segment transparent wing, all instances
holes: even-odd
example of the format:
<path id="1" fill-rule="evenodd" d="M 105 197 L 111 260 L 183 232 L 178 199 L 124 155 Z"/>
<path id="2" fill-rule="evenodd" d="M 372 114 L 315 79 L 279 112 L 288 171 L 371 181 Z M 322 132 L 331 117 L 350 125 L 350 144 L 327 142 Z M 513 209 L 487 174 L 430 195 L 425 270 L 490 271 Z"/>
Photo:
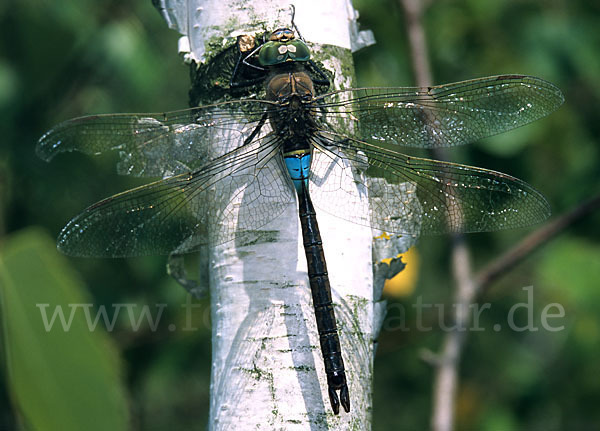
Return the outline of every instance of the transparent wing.
<path id="1" fill-rule="evenodd" d="M 311 188 L 311 195 L 317 208 L 344 219 L 390 233 L 413 235 L 455 232 L 475 232 L 490 231 L 527 226 L 545 220 L 550 214 L 549 205 L 541 194 L 523 181 L 502 173 L 475 167 L 408 156 L 358 140 L 345 138 L 329 133 L 321 132 L 317 139 L 311 174 L 316 187 Z M 364 207 L 369 204 L 370 210 Z"/>
<path id="2" fill-rule="evenodd" d="M 207 163 L 214 158 L 231 150 L 233 145 L 242 145 L 261 121 L 265 113 L 273 108 L 273 104 L 267 101 L 250 100 L 226 102 L 196 108 L 157 114 L 114 114 L 89 116 L 72 119 L 61 123 L 50 130 L 39 139 L 36 151 L 39 156 L 48 161 L 60 152 L 79 151 L 89 154 L 98 154 L 109 151 L 118 151 L 120 159 L 118 169 L 119 174 L 149 177 L 164 177 L 192 171 Z M 213 138 L 216 133 L 227 133 L 227 138 L 216 142 Z"/>
<path id="3" fill-rule="evenodd" d="M 182 253 L 192 251 L 206 244 L 222 243 L 236 238 L 249 230 L 257 229 L 279 215 L 295 197 L 283 170 L 278 140 L 271 135 L 267 135 L 217 158 L 207 165 L 192 173 L 181 174 L 113 196 L 91 206 L 68 223 L 59 235 L 58 246 L 65 254 L 77 256 L 118 257 L 155 254 Z"/>
<path id="4" fill-rule="evenodd" d="M 342 118 L 354 123 L 354 130 L 360 131 L 361 137 L 368 140 L 383 141 L 399 145 L 426 148 L 460 145 L 503 132 L 527 124 L 551 113 L 563 103 L 564 98 L 559 89 L 550 83 L 538 78 L 519 75 L 502 75 L 425 88 L 365 88 L 341 90 L 317 98 L 324 120 L 331 124 Z"/>

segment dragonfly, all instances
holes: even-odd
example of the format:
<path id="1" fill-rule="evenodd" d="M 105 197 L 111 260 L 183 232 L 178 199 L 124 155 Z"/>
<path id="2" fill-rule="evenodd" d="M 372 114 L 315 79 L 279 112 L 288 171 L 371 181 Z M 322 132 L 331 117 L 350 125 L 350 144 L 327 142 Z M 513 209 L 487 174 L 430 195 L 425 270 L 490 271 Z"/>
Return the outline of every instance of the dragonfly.
<path id="1" fill-rule="evenodd" d="M 348 88 L 317 94 L 314 87 L 328 76 L 317 72 L 307 45 L 290 27 L 273 31 L 267 41 L 240 57 L 236 71 L 252 68 L 264 86 L 265 98 L 242 98 L 178 111 L 153 114 L 111 114 L 80 117 L 60 123 L 38 139 L 37 154 L 48 161 L 61 152 L 78 151 L 93 155 L 115 150 L 119 155 L 118 173 L 160 180 L 112 196 L 90 206 L 66 224 L 58 238 L 58 249 L 69 256 L 122 257 L 157 254 L 181 254 L 232 241 L 253 232 L 280 216 L 288 205 L 297 202 L 315 314 L 332 411 L 339 415 L 340 405 L 349 413 L 350 398 L 317 216 L 317 210 L 391 235 L 417 235 L 490 231 L 527 226 L 545 220 L 551 212 L 544 196 L 527 183 L 506 174 L 476 167 L 406 155 L 397 150 L 402 146 L 431 149 L 465 144 L 530 123 L 556 110 L 565 100 L 559 89 L 543 79 L 521 75 L 501 75 L 430 87 Z"/>

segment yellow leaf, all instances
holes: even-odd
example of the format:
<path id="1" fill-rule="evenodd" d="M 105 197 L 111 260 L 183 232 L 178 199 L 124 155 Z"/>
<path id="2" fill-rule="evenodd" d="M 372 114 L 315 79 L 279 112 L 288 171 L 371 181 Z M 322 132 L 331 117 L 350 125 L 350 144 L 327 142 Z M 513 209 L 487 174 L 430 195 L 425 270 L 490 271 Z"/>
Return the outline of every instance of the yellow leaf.
<path id="1" fill-rule="evenodd" d="M 399 255 L 406 265 L 405 269 L 391 279 L 386 281 L 384 287 L 384 294 L 396 297 L 403 297 L 411 295 L 414 291 L 418 277 L 419 263 L 419 256 L 415 247 L 411 247 L 407 252 Z M 385 259 L 384 262 L 388 262 L 392 259 Z"/>

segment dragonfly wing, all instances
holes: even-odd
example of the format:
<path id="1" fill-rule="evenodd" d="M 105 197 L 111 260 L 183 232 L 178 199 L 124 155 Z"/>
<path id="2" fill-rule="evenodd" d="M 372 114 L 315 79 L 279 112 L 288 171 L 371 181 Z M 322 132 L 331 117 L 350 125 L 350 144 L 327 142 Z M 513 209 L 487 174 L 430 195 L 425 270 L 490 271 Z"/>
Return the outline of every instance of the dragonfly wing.
<path id="1" fill-rule="evenodd" d="M 527 226 L 545 220 L 550 214 L 549 205 L 543 196 L 531 186 L 518 179 L 502 173 L 475 167 L 408 156 L 361 141 L 322 132 L 316 145 L 320 150 L 315 158 L 314 175 L 325 180 L 329 185 L 312 192 L 313 200 L 318 208 L 341 218 L 372 227 L 385 232 L 410 235 L 493 231 Z M 369 219 L 355 214 L 364 214 L 365 199 L 359 199 L 355 193 L 338 193 L 351 183 L 341 179 L 342 174 L 351 178 L 357 188 L 368 195 Z M 344 167 L 334 175 L 327 176 L 328 165 L 334 164 Z"/>
<path id="2" fill-rule="evenodd" d="M 363 226 L 367 226 L 390 233 L 400 233 L 408 235 L 419 235 L 422 209 L 416 198 L 415 185 L 404 182 L 393 184 L 381 178 L 370 178 L 365 175 L 370 163 L 365 154 L 348 147 L 347 143 L 341 146 L 322 137 L 314 143 L 313 158 L 311 165 L 311 184 L 310 188 L 312 201 L 318 210 Z"/>
<path id="3" fill-rule="evenodd" d="M 46 160 L 50 160 L 59 152 L 79 151 L 94 155 L 109 151 L 117 151 L 120 159 L 118 170 L 119 174 L 148 177 L 164 177 L 192 171 L 207 163 L 215 157 L 231 150 L 232 146 L 240 146 L 251 134 L 263 116 L 274 105 L 265 101 L 250 100 L 225 102 L 196 108 L 157 114 L 118 114 L 96 115 L 77 118 L 60 123 L 41 137 L 36 148 L 37 155 Z M 215 135 L 219 135 L 219 139 L 215 139 Z M 264 127 L 269 128 L 268 122 Z"/>
<path id="4" fill-rule="evenodd" d="M 342 118 L 354 123 L 354 127 L 364 139 L 387 142 L 398 145 L 425 148 L 434 148 L 466 144 L 487 137 L 527 124 L 547 115 L 557 109 L 565 100 L 559 89 L 549 82 L 534 77 L 518 75 L 502 75 L 425 88 L 367 88 L 340 90 L 317 98 L 322 108 L 322 116 L 327 123 L 333 124 Z M 335 103 L 327 101 L 341 99 Z"/>
<path id="5" fill-rule="evenodd" d="M 288 204 L 293 201 L 293 195 L 281 172 L 265 172 L 257 170 L 257 164 L 271 168 L 278 166 L 279 144 L 271 135 L 235 149 L 192 173 L 181 174 L 140 187 L 108 198 L 91 206 L 68 223 L 62 231 L 58 240 L 59 249 L 70 256 L 119 257 L 156 254 L 181 253 L 193 251 L 204 245 L 225 242 L 236 238 L 238 230 L 258 228 L 279 215 Z M 254 205 L 255 212 L 250 218 L 246 212 L 243 219 L 238 208 L 247 204 Z M 264 196 L 265 183 L 274 186 L 277 191 Z"/>

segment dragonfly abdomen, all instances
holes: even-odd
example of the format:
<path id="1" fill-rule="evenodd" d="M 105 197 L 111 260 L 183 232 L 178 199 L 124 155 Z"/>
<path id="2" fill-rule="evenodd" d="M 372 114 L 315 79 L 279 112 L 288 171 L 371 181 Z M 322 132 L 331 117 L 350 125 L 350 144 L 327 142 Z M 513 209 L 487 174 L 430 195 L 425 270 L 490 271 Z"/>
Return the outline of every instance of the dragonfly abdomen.
<path id="1" fill-rule="evenodd" d="M 299 198 L 299 212 L 303 236 L 303 242 L 308 268 L 308 275 L 312 296 L 324 365 L 328 383 L 328 391 L 332 408 L 335 414 L 338 414 L 340 402 L 346 412 L 350 411 L 350 402 L 336 321 L 332 300 L 330 286 L 321 238 L 314 209 L 308 193 L 308 189 L 303 182 L 300 187 Z M 337 390 L 341 392 L 338 400 Z"/>
<path id="2" fill-rule="evenodd" d="M 333 305 L 331 291 L 320 233 L 317 222 L 315 211 L 308 192 L 308 183 L 310 168 L 310 154 L 309 150 L 291 152 L 284 155 L 285 162 L 299 198 L 299 213 L 303 237 L 303 244 L 307 261 L 308 274 L 320 343 L 328 384 L 328 391 L 332 408 L 335 414 L 339 413 L 340 401 L 346 412 L 350 410 L 349 394 Z M 336 394 L 339 389 L 340 397 Z"/>

